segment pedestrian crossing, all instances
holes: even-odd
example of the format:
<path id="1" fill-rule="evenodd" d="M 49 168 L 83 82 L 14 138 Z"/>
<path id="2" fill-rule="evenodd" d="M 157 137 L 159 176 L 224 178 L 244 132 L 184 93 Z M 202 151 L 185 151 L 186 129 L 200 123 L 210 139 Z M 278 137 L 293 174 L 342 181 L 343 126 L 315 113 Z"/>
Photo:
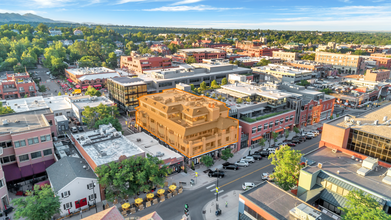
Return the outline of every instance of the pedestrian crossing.
<path id="1" fill-rule="evenodd" d="M 215 184 L 213 184 L 207 187 L 205 188 L 208 189 L 215 186 Z"/>

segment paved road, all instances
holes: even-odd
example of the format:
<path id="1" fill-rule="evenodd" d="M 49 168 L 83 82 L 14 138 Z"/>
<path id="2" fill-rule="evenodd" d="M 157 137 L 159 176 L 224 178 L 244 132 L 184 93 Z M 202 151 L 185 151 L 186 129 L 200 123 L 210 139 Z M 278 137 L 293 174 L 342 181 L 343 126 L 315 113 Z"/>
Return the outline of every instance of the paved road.
<path id="1" fill-rule="evenodd" d="M 147 208 L 143 211 L 137 212 L 135 216 L 143 216 L 156 210 L 162 218 L 176 220 L 182 218 L 185 203 L 189 204 L 190 213 L 192 220 L 203 220 L 202 213 L 204 205 L 215 198 L 214 192 L 216 185 L 210 184 L 195 190 L 186 190 L 182 194 L 158 204 L 158 205 Z M 265 172 L 272 172 L 273 168 L 268 159 L 263 158 L 261 161 L 257 161 L 253 164 L 246 168 L 243 168 L 238 171 L 226 170 L 226 176 L 219 180 L 220 194 L 219 194 L 221 205 L 223 205 L 224 199 L 224 193 L 233 190 L 241 190 L 241 186 L 243 182 L 254 182 L 256 183 L 261 181 L 261 174 Z M 294 149 L 300 150 L 305 153 L 317 148 L 320 140 L 320 135 L 318 137 L 298 145 Z M 206 211 L 214 211 L 209 206 Z"/>

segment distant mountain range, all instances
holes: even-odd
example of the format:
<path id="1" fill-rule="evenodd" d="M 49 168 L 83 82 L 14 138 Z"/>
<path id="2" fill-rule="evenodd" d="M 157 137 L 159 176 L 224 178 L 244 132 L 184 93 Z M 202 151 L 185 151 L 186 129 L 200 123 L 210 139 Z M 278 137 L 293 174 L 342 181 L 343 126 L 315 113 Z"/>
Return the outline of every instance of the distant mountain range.
<path id="1" fill-rule="evenodd" d="M 16 22 L 20 21 L 27 22 L 35 22 L 54 23 L 61 23 L 64 21 L 57 21 L 50 19 L 41 17 L 41 16 L 36 15 L 29 13 L 23 15 L 16 13 L 0 13 L 0 22 L 6 22 L 4 23 L 11 22 Z"/>

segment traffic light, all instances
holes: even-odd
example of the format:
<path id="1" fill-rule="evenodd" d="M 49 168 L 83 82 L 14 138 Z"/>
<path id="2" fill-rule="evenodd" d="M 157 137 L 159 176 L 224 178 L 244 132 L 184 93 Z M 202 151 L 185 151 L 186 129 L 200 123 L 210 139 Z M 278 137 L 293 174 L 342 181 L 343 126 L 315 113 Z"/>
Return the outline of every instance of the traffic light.
<path id="1" fill-rule="evenodd" d="M 184 211 L 184 213 L 187 217 L 189 214 L 189 209 L 185 208 Z"/>
<path id="2" fill-rule="evenodd" d="M 185 209 L 188 209 L 189 208 L 188 204 L 185 204 Z"/>

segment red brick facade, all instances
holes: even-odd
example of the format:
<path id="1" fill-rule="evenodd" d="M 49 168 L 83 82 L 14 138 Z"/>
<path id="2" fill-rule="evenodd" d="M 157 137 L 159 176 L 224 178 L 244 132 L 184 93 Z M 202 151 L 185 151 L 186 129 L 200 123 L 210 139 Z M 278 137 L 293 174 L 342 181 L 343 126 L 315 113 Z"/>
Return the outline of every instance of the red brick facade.
<path id="1" fill-rule="evenodd" d="M 311 100 L 310 102 L 303 106 L 301 111 L 300 116 L 298 127 L 304 127 L 308 125 L 312 125 L 326 119 L 333 114 L 334 109 L 335 99 L 331 99 L 324 101 L 320 100 L 319 103 L 317 101 Z M 323 117 L 321 117 L 322 112 L 323 113 L 324 113 Z M 329 114 L 325 112 L 330 111 Z"/>
<path id="2" fill-rule="evenodd" d="M 281 49 L 275 49 L 263 47 L 252 47 L 243 52 L 239 52 L 236 54 L 244 55 L 252 57 L 270 56 L 271 58 L 273 55 L 273 51 L 278 51 Z"/>
<path id="3" fill-rule="evenodd" d="M 139 57 L 125 56 L 121 56 L 120 64 L 120 68 L 126 68 L 130 70 L 131 71 L 142 73 L 143 71 L 155 69 L 171 68 L 172 66 L 171 60 L 170 58 L 162 57 Z"/>
<path id="4" fill-rule="evenodd" d="M 27 95 L 28 97 L 35 96 L 37 90 L 35 82 L 31 79 L 29 74 L 27 73 L 18 73 L 16 74 L 6 74 L 7 79 L 2 81 L 0 84 L 0 98 L 3 99 L 8 99 L 23 98 Z"/>

